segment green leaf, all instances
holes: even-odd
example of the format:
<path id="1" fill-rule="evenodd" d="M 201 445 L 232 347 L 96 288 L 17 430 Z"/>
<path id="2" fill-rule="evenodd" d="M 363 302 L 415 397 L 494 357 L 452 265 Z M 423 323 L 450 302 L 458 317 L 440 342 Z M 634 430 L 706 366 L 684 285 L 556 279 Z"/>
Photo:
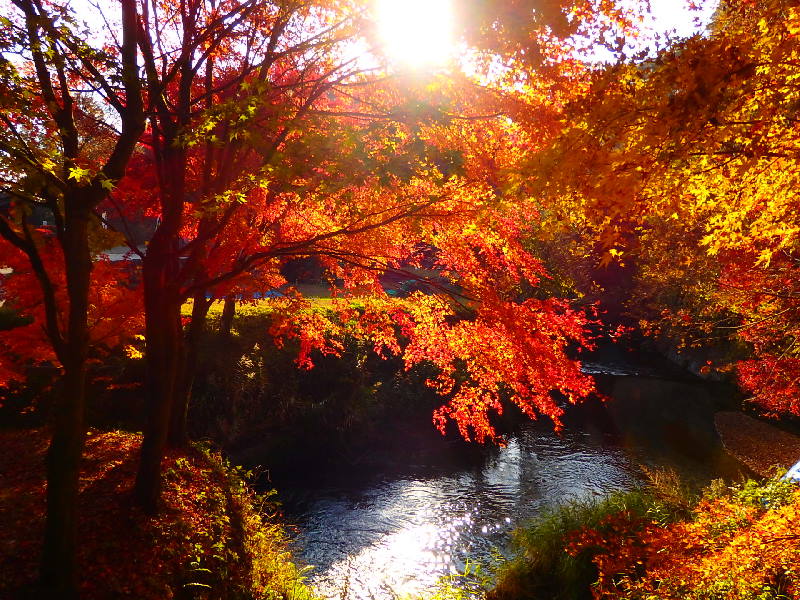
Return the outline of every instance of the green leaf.
<path id="1" fill-rule="evenodd" d="M 69 172 L 68 179 L 73 179 L 79 182 L 89 179 L 90 170 L 75 166 L 75 167 L 70 168 Z"/>

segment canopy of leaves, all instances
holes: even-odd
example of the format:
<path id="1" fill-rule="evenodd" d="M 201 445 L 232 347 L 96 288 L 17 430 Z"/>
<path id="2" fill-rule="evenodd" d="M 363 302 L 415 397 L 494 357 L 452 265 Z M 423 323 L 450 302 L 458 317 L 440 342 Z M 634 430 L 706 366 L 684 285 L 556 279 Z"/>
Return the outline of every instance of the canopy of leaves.
<path id="1" fill-rule="evenodd" d="M 623 61 L 595 70 L 585 95 L 569 101 L 559 121 L 561 130 L 551 145 L 528 155 L 525 185 L 541 200 L 544 221 L 540 232 L 546 246 L 567 243 L 574 257 L 560 259 L 561 266 L 587 293 L 597 295 L 585 279 L 585 266 L 625 265 L 633 279 L 625 283 L 629 315 L 645 320 L 649 330 L 684 338 L 687 344 L 747 342 L 757 363 L 742 363 L 741 383 L 768 412 L 796 412 L 786 396 L 796 380 L 792 366 L 797 350 L 798 225 L 796 187 L 798 179 L 796 109 L 800 91 L 797 82 L 799 12 L 793 3 L 778 0 L 760 3 L 722 1 L 708 32 L 676 43 L 646 61 Z"/>

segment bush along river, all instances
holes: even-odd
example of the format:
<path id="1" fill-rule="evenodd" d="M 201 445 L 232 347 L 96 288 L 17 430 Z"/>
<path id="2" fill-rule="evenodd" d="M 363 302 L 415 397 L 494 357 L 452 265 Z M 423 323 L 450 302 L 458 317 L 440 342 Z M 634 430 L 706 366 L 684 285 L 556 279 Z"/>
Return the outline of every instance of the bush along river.
<path id="1" fill-rule="evenodd" d="M 595 373 L 608 402 L 593 402 L 568 412 L 565 431 L 555 434 L 549 422 L 529 422 L 516 425 L 504 448 L 465 448 L 462 443 L 433 434 L 429 419 L 413 424 L 395 441 L 389 433 L 384 447 L 358 461 L 296 481 L 278 481 L 286 519 L 296 527 L 299 556 L 310 566 L 309 583 L 326 599 L 386 599 L 430 594 L 442 576 L 463 572 L 468 563 L 489 564 L 498 556 L 510 553 L 510 532 L 518 524 L 559 503 L 641 485 L 646 478 L 641 467 L 674 469 L 685 478 L 700 484 L 717 477 L 735 477 L 740 467 L 722 452 L 713 428 L 713 414 L 729 391 L 700 380 L 666 378 L 658 374 L 588 364 L 585 369 Z"/>

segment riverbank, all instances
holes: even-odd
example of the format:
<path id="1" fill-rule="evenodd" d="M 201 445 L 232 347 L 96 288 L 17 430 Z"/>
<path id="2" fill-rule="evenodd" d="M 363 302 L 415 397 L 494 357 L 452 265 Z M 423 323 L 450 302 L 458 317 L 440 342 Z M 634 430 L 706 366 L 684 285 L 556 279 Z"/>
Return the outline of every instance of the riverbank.
<path id="1" fill-rule="evenodd" d="M 800 458 L 800 436 L 737 411 L 718 411 L 712 420 L 725 452 L 762 479 L 714 480 L 698 491 L 668 471 L 647 471 L 651 482 L 637 490 L 616 493 L 604 498 L 568 502 L 544 513 L 513 532 L 517 556 L 499 567 L 496 584 L 488 593 L 490 600 L 514 600 L 525 597 L 547 597 L 556 600 L 665 598 L 747 600 L 776 600 L 799 597 L 800 576 L 794 568 L 800 558 L 800 490 L 794 482 L 781 480 L 775 471 L 787 469 Z"/>
<path id="2" fill-rule="evenodd" d="M 787 470 L 800 459 L 800 437 L 740 412 L 724 411 L 715 414 L 715 425 L 725 450 L 761 477 L 767 477 L 773 474 L 776 467 Z"/>
<path id="3" fill-rule="evenodd" d="M 680 598 L 686 600 L 778 600 L 799 597 L 800 577 L 795 567 L 800 557 L 800 491 L 794 483 L 775 479 L 726 485 L 720 480 L 706 487 L 700 495 L 691 494 L 669 473 L 655 472 L 650 485 L 632 492 L 616 493 L 604 499 L 567 503 L 515 531 L 518 557 L 500 568 L 498 583 L 488 596 L 492 600 L 514 600 L 545 597 L 554 600 L 637 600 L 643 598 Z"/>
<path id="4" fill-rule="evenodd" d="M 313 597 L 302 581 L 301 570 L 290 559 L 285 531 L 273 516 L 266 518 L 260 509 L 271 510 L 268 499 L 255 496 L 244 483 L 242 471 L 228 466 L 217 453 L 198 447 L 182 452 L 171 452 L 164 460 L 165 479 L 162 510 L 157 518 L 148 517 L 132 505 L 131 493 L 142 436 L 125 432 L 92 430 L 88 436 L 80 484 L 79 561 L 81 572 L 81 599 L 130 598 L 160 600 L 168 598 L 205 598 L 276 597 L 300 600 Z M 18 598 L 33 594 L 43 533 L 45 502 L 44 459 L 48 442 L 45 429 L 0 431 L 0 528 L 4 533 L 0 554 L 0 598 Z"/>

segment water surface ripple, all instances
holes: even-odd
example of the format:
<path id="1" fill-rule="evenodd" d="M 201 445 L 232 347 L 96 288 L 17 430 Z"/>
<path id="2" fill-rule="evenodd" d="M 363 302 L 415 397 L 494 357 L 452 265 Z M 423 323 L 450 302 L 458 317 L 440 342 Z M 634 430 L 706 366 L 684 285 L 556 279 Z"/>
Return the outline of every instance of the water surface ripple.
<path id="1" fill-rule="evenodd" d="M 566 432 L 559 436 L 543 425 L 528 424 L 509 440 L 508 446 L 490 453 L 478 464 L 468 468 L 439 465 L 416 465 L 397 475 L 381 477 L 366 484 L 339 482 L 332 486 L 295 491 L 284 501 L 288 518 L 296 523 L 303 560 L 314 566 L 309 581 L 325 598 L 348 599 L 387 599 L 428 593 L 442 575 L 463 570 L 466 560 L 487 560 L 494 548 L 505 552 L 509 532 L 516 524 L 539 513 L 544 507 L 571 499 L 631 487 L 641 480 L 640 470 L 628 453 L 603 437 L 581 432 Z"/>

